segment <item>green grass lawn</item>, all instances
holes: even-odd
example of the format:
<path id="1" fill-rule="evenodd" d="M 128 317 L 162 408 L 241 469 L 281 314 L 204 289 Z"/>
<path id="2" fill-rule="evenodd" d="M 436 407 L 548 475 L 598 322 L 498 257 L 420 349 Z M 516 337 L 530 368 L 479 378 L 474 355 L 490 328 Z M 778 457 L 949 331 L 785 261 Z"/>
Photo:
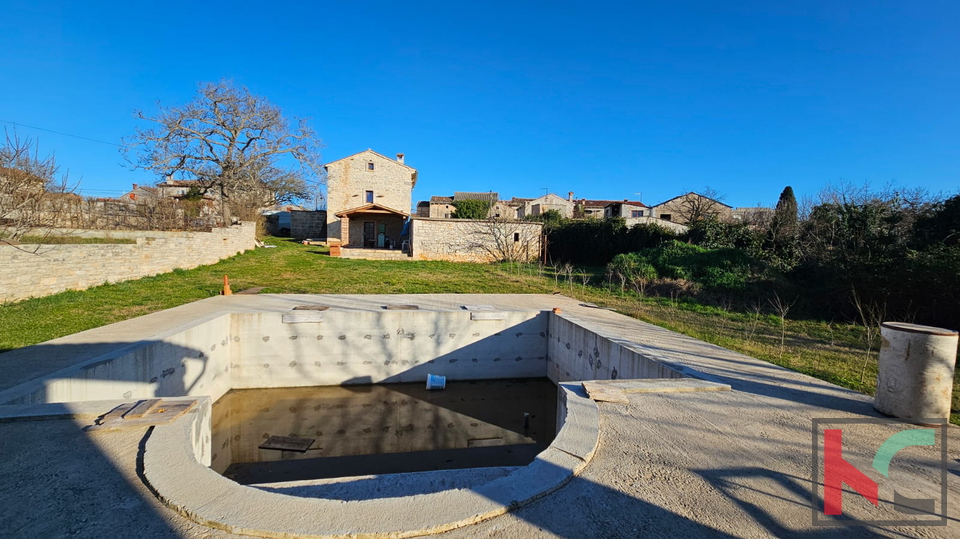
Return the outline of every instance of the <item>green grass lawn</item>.
<path id="1" fill-rule="evenodd" d="M 868 394 L 875 390 L 877 342 L 868 355 L 863 330 L 855 325 L 802 320 L 786 320 L 781 343 L 781 320 L 771 314 L 730 312 L 717 308 L 659 298 L 641 298 L 634 293 L 613 291 L 604 286 L 602 268 L 583 268 L 570 275 L 555 275 L 551 269 L 528 265 L 356 260 L 329 257 L 326 248 L 303 245 L 285 238 L 266 238 L 274 249 L 257 249 L 208 266 L 50 296 L 0 305 L 0 351 L 10 350 L 201 299 L 219 294 L 224 274 L 228 274 L 234 292 L 253 287 L 265 287 L 262 293 L 330 293 L 353 294 L 397 293 L 560 293 L 617 310 L 625 314 Z M 954 409 L 960 408 L 960 391 L 954 390 Z M 960 425 L 960 415 L 954 414 L 952 421 Z"/>

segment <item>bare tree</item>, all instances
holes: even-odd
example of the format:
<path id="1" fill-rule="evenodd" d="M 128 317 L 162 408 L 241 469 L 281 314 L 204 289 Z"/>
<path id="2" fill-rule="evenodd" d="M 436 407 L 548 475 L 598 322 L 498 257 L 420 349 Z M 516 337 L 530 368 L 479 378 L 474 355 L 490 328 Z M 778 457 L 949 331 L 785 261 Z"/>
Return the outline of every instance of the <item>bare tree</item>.
<path id="1" fill-rule="evenodd" d="M 541 227 L 534 223 L 499 217 L 493 217 L 482 220 L 472 220 L 462 223 L 460 229 L 458 250 L 465 252 L 483 252 L 490 261 L 516 262 L 528 262 L 539 258 L 539 241 L 541 234 Z"/>
<path id="2" fill-rule="evenodd" d="M 0 244 L 18 245 L 23 236 L 29 233 L 49 234 L 51 228 L 59 225 L 61 215 L 77 196 L 71 193 L 66 174 L 61 175 L 54 154 L 41 157 L 36 142 L 28 138 L 21 138 L 15 133 L 5 132 L 4 144 L 0 149 Z"/>
<path id="3" fill-rule="evenodd" d="M 304 119 L 297 119 L 293 127 L 277 107 L 262 97 L 251 94 L 245 87 L 237 88 L 226 80 L 217 84 L 207 83 L 200 86 L 197 97 L 191 102 L 180 107 L 164 108 L 158 103 L 159 112 L 155 115 L 148 115 L 141 111 L 136 112 L 137 117 L 153 124 L 150 128 L 138 128 L 135 135 L 124 141 L 123 154 L 134 167 L 151 171 L 163 178 L 170 177 L 197 180 L 204 191 L 214 193 L 221 202 L 224 223 L 231 223 L 232 207 L 250 209 L 307 197 L 318 188 L 322 175 L 319 152 L 319 141 Z"/>
<path id="4" fill-rule="evenodd" d="M 772 298 L 768 298 L 769 303 L 773 309 L 780 322 L 780 348 L 779 357 L 782 358 L 785 347 L 785 332 L 787 316 L 790 310 L 796 301 L 796 298 L 792 301 L 787 301 L 774 292 Z"/>
<path id="5" fill-rule="evenodd" d="M 853 287 L 851 291 L 852 296 L 851 300 L 857 312 L 860 321 L 864 329 L 865 349 L 864 360 L 861 367 L 860 376 L 860 384 L 864 382 L 866 368 L 873 355 L 873 347 L 881 331 L 881 325 L 886 317 L 886 304 L 878 302 L 864 300 Z"/>
<path id="6" fill-rule="evenodd" d="M 706 219 L 712 217 L 718 216 L 724 206 L 720 200 L 724 197 L 714 189 L 706 186 L 701 193 L 691 192 L 679 198 L 675 211 L 679 218 L 677 221 L 683 223 L 690 223 Z"/>

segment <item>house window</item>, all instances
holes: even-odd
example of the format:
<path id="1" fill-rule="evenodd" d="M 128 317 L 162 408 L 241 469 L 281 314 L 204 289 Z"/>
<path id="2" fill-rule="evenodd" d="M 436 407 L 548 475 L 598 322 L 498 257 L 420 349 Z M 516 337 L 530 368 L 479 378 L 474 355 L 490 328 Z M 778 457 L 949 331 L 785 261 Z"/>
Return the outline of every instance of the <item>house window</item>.
<path id="1" fill-rule="evenodd" d="M 671 221 L 672 217 L 672 214 L 661 214 L 660 217 L 660 219 L 667 221 Z"/>
<path id="2" fill-rule="evenodd" d="M 517 232 L 515 232 L 514 235 L 514 242 L 519 242 L 520 240 L 520 234 Z"/>
<path id="3" fill-rule="evenodd" d="M 631 217 L 635 218 L 644 216 L 644 211 L 642 210 L 632 210 L 631 213 Z"/>
<path id="4" fill-rule="evenodd" d="M 367 163 L 367 170 L 370 171 L 374 171 L 375 167 L 374 163 L 372 161 Z"/>
<path id="5" fill-rule="evenodd" d="M 365 191 L 365 199 L 366 203 L 373 203 L 374 201 L 374 191 L 370 190 L 366 190 L 368 191 Z"/>

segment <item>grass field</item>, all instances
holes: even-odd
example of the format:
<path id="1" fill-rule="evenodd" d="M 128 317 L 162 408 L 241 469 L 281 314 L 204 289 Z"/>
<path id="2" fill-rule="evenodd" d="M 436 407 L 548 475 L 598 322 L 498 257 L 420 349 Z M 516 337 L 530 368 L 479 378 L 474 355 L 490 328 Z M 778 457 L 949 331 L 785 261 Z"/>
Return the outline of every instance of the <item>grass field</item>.
<path id="1" fill-rule="evenodd" d="M 875 389 L 877 344 L 873 342 L 868 355 L 863 329 L 852 324 L 785 319 L 763 312 L 742 313 L 661 298 L 641 298 L 634 294 L 606 288 L 601 268 L 583 268 L 569 277 L 532 265 L 491 264 L 486 265 L 437 262 L 373 261 L 330 258 L 325 248 L 303 245 L 284 238 L 267 238 L 275 249 L 258 249 L 209 266 L 88 289 L 84 291 L 63 293 L 0 306 L 0 351 L 10 350 L 219 294 L 224 273 L 229 275 L 234 292 L 253 287 L 265 287 L 262 293 L 549 293 L 556 292 L 615 309 L 619 312 L 871 395 Z M 954 409 L 960 408 L 960 391 L 954 389 Z M 960 415 L 954 413 L 953 422 L 960 424 Z"/>

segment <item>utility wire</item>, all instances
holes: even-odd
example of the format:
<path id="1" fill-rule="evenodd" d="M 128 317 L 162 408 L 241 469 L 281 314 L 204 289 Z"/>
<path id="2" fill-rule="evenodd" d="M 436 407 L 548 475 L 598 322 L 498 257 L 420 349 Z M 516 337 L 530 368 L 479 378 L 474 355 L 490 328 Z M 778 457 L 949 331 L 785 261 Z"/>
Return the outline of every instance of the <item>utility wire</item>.
<path id="1" fill-rule="evenodd" d="M 0 119 L 0 123 L 5 123 L 10 124 L 16 127 L 17 126 L 43 131 L 51 133 L 75 138 L 117 147 L 123 147 L 122 145 L 110 142 L 73 134 L 58 131 L 29 125 L 12 121 Z"/>

